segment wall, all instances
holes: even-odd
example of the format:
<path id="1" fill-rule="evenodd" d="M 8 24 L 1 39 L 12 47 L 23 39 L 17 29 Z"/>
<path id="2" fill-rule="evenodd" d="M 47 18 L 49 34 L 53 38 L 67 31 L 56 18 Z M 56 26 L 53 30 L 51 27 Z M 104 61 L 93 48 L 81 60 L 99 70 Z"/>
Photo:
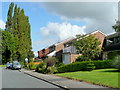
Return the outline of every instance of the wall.
<path id="1" fill-rule="evenodd" d="M 75 62 L 76 58 L 82 54 L 71 54 L 70 57 L 70 63 Z"/>
<path id="2" fill-rule="evenodd" d="M 97 32 L 93 35 L 95 35 L 95 37 L 102 43 L 98 46 L 102 47 L 104 39 L 106 36 L 103 34 L 99 32 Z"/>

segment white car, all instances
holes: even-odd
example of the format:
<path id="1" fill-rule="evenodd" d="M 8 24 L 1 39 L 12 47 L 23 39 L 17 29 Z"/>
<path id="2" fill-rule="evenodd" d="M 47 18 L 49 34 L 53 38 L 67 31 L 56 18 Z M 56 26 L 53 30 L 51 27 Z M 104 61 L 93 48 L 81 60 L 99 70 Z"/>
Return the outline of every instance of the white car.
<path id="1" fill-rule="evenodd" d="M 20 70 L 21 68 L 21 64 L 17 61 L 13 61 L 12 65 L 12 69 L 15 69 L 16 71 L 16 69 Z"/>
<path id="2" fill-rule="evenodd" d="M 12 67 L 12 63 L 9 63 L 9 61 L 6 65 L 6 69 L 10 69 Z"/>

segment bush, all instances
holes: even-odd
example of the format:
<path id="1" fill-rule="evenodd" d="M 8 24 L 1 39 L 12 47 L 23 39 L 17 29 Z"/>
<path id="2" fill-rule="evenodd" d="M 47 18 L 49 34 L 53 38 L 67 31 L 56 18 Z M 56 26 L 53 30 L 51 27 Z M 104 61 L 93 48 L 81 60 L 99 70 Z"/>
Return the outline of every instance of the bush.
<path id="1" fill-rule="evenodd" d="M 33 70 L 35 70 L 38 65 L 40 62 L 32 62 L 28 63 L 28 67 L 27 65 L 28 69 Z"/>
<path id="2" fill-rule="evenodd" d="M 44 73 L 44 74 L 49 73 L 50 74 L 58 72 L 57 71 L 57 70 L 55 66 L 56 66 L 57 59 L 54 57 L 50 57 L 52 58 L 48 58 L 43 62 L 38 65 L 36 69 L 37 72 Z"/>
<path id="3" fill-rule="evenodd" d="M 113 68 L 112 61 L 113 60 L 100 60 L 96 61 L 92 61 L 94 64 L 97 70 L 98 69 L 102 69 L 109 68 Z"/>
<path id="4" fill-rule="evenodd" d="M 82 56 L 78 56 L 76 60 L 77 61 L 88 61 L 89 60 L 88 57 L 85 57 L 81 55 Z"/>
<path id="5" fill-rule="evenodd" d="M 47 66 L 45 62 L 40 63 L 38 66 L 37 66 L 35 71 L 37 72 L 44 73 L 45 73 L 46 68 Z"/>
<path id="6" fill-rule="evenodd" d="M 81 71 L 87 70 L 87 64 L 89 64 L 89 61 L 86 61 L 82 62 L 77 62 L 65 65 L 61 66 L 57 69 L 59 73 L 68 72 Z"/>
<path id="7" fill-rule="evenodd" d="M 45 74 L 47 73 L 52 74 L 57 72 L 57 71 L 56 67 L 52 66 L 47 67 L 47 63 L 45 62 L 40 63 L 37 67 L 36 70 L 36 72 L 37 72 Z"/>
<path id="8" fill-rule="evenodd" d="M 45 72 L 45 73 L 52 74 L 57 72 L 57 71 L 56 67 L 48 67 L 46 71 Z"/>
<path id="9" fill-rule="evenodd" d="M 87 64 L 87 70 L 90 71 L 94 70 L 95 68 L 95 67 L 94 63 L 91 63 Z"/>
<path id="10" fill-rule="evenodd" d="M 57 62 L 55 65 L 55 67 L 59 67 L 65 65 L 61 62 Z"/>
<path id="11" fill-rule="evenodd" d="M 80 71 L 84 71 L 88 70 L 87 64 L 88 66 L 90 63 L 90 61 L 84 61 L 82 62 L 77 62 L 65 65 L 58 67 L 58 69 L 57 69 L 59 73 L 69 72 Z M 90 68 L 95 69 L 93 68 L 99 69 L 112 68 L 113 67 L 111 63 L 111 60 L 99 60 L 95 61 L 91 61 L 91 63 L 95 64 L 90 66 L 93 66 Z M 96 67 L 93 67 L 94 66 Z"/>
<path id="12" fill-rule="evenodd" d="M 113 60 L 113 66 L 118 69 L 119 69 L 120 72 L 120 55 L 118 56 L 116 56 Z"/>
<path id="13" fill-rule="evenodd" d="M 54 66 L 56 64 L 57 60 L 55 57 L 50 57 L 52 58 L 47 58 L 45 61 L 47 65 L 47 67 L 52 66 Z"/>

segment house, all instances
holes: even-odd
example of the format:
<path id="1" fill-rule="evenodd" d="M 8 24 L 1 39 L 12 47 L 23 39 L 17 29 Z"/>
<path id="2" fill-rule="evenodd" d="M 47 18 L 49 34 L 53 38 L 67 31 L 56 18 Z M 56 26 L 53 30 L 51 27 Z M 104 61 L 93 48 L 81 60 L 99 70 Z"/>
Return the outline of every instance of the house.
<path id="1" fill-rule="evenodd" d="M 38 58 L 45 59 L 49 53 L 49 48 L 45 48 L 39 51 L 38 52 Z"/>
<path id="2" fill-rule="evenodd" d="M 104 40 L 103 47 L 103 59 L 112 59 L 115 55 L 119 54 L 120 56 L 120 32 L 116 32 L 116 33 L 106 36 Z"/>
<path id="3" fill-rule="evenodd" d="M 49 54 L 46 56 L 50 57 L 54 56 L 57 57 L 61 62 L 62 60 L 62 56 L 64 45 L 64 43 L 66 43 L 74 39 L 72 38 L 68 38 L 70 39 L 67 39 L 63 41 L 57 43 L 50 46 L 49 47 Z"/>
<path id="4" fill-rule="evenodd" d="M 68 38 L 70 39 L 67 39 L 63 41 L 56 43 L 46 48 L 39 51 L 38 52 L 38 57 L 42 59 L 45 59 L 47 57 L 57 57 L 61 62 L 62 60 L 62 54 L 64 46 L 64 43 L 68 42 L 74 39 L 72 38 Z"/>
<path id="5" fill-rule="evenodd" d="M 77 53 L 77 51 L 75 47 L 74 45 L 73 47 L 73 43 L 75 39 L 75 37 L 73 40 L 68 42 L 64 44 L 64 47 L 62 56 L 62 60 L 64 64 L 69 64 L 73 62 L 75 62 L 76 58 L 80 55 L 82 54 Z M 103 43 L 104 39 L 106 36 L 105 34 L 100 31 L 97 31 L 87 34 L 89 37 L 89 35 L 93 35 L 102 43 L 98 46 L 102 48 Z"/>

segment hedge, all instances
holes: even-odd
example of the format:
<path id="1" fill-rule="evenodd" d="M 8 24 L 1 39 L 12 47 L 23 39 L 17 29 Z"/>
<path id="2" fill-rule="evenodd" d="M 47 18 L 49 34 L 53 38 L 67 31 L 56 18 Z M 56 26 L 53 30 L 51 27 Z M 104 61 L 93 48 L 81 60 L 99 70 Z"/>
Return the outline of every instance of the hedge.
<path id="1" fill-rule="evenodd" d="M 58 73 L 70 72 L 79 71 L 86 71 L 87 70 L 87 66 L 90 62 L 90 61 L 83 61 L 81 62 L 76 62 L 69 64 L 61 66 L 57 68 Z M 113 66 L 112 65 L 112 61 L 110 60 L 97 60 L 95 61 L 91 61 L 92 64 L 93 63 L 94 64 L 96 68 L 94 69 L 99 69 L 112 68 Z"/>

